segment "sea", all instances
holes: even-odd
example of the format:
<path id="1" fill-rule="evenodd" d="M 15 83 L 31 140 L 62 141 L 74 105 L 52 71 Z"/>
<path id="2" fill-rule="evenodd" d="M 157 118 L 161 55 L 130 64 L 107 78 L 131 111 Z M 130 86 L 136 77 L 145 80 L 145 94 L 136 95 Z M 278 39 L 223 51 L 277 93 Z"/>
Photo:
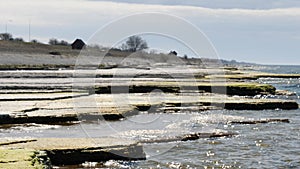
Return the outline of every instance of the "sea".
<path id="1" fill-rule="evenodd" d="M 204 132 L 232 132 L 238 134 L 232 137 L 216 138 L 205 138 L 192 141 L 160 143 L 144 143 L 143 146 L 147 159 L 139 161 L 116 161 L 112 160 L 105 162 L 98 163 L 91 161 L 83 164 L 72 166 L 57 166 L 54 168 L 165 168 L 176 169 L 203 168 L 207 169 L 218 168 L 277 168 L 281 169 L 292 168 L 300 168 L 300 110 L 278 110 L 247 111 L 233 110 L 215 110 L 196 112 L 187 112 L 171 114 L 162 113 L 152 114 L 143 113 L 120 121 L 100 121 L 96 123 L 81 123 L 69 125 L 47 125 L 31 124 L 17 125 L 6 128 L 0 128 L 0 137 L 88 137 L 92 138 L 97 137 L 113 137 L 131 139 L 139 141 L 141 140 L 166 138 L 187 133 Z M 278 98 L 292 100 L 296 100 L 300 105 L 300 79 L 292 78 L 262 78 L 254 81 L 261 83 L 270 84 L 281 90 L 287 90 L 296 93 L 291 96 L 267 96 L 267 98 Z M 270 66 L 266 65 L 260 67 L 259 71 L 275 73 L 300 73 L 300 66 Z M 271 118 L 280 118 L 289 119 L 291 123 L 238 124 L 228 124 L 227 121 L 240 120 L 270 119 Z"/>

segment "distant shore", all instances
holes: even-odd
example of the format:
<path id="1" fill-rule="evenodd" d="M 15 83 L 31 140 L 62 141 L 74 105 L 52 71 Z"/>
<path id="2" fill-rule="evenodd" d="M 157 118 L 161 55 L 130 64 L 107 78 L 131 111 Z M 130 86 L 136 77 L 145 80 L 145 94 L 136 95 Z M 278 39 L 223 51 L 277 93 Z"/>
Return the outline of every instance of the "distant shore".
<path id="1" fill-rule="evenodd" d="M 73 69 L 77 63 L 79 56 L 86 54 L 90 56 L 91 60 L 95 60 L 99 61 L 99 67 L 102 68 L 114 66 L 134 66 L 132 67 L 141 66 L 152 66 L 156 64 L 163 63 L 193 65 L 201 65 L 203 62 L 207 65 L 235 65 L 250 66 L 252 64 L 233 62 L 235 63 L 229 61 L 203 58 L 185 58 L 182 56 L 178 56 L 160 53 L 155 53 L 137 52 L 133 53 L 124 51 L 117 49 L 100 48 L 90 47 L 86 50 L 73 50 L 70 46 L 56 45 L 52 45 L 37 43 L 26 42 L 10 41 L 2 41 L 0 43 L 0 70 L 34 69 L 39 70 L 48 68 L 52 70 L 55 69 Z M 98 57 L 100 56 L 105 56 L 105 58 Z"/>

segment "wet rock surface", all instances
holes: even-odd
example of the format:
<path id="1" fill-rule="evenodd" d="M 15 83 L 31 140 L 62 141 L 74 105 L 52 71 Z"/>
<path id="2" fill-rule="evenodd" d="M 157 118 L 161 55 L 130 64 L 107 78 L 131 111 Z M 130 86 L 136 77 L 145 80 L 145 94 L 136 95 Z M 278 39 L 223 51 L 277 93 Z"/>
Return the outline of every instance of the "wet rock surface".
<path id="1" fill-rule="evenodd" d="M 0 102 L 2 112 L 0 116 L 0 124 L 11 124 L 32 123 L 47 124 L 95 119 L 100 120 L 118 120 L 131 115 L 135 115 L 141 112 L 155 113 L 162 112 L 170 113 L 175 112 L 187 112 L 188 110 L 201 111 L 217 109 L 240 110 L 254 110 L 277 109 L 283 109 L 287 110 L 292 109 L 298 109 L 298 104 L 291 100 L 265 99 L 253 99 L 237 97 L 231 97 L 222 95 L 208 94 L 185 95 L 163 94 L 158 93 L 151 94 L 151 101 L 148 99 L 150 94 L 116 94 L 112 95 L 108 94 L 100 94 L 92 95 L 68 93 L 60 93 L 58 98 L 56 94 L 51 94 L 43 95 L 37 94 L 7 95 L 10 99 L 7 101 Z M 17 99 L 17 101 L 13 101 L 13 97 Z M 2 94 L 2 97 L 7 96 Z"/>
<path id="2" fill-rule="evenodd" d="M 116 138 L 37 138 L 35 139 L 26 139 L 28 140 L 20 139 L 8 139 L 1 142 L 2 146 L 0 147 L 5 149 L 3 150 L 8 150 L 12 148 L 17 149 L 27 149 L 37 151 L 44 151 L 50 159 L 52 165 L 82 164 L 86 161 L 96 161 L 94 162 L 107 161 L 112 159 L 117 160 L 142 160 L 146 158 L 143 149 L 141 145 L 134 141 Z"/>
<path id="3" fill-rule="evenodd" d="M 58 66 L 54 70 L 24 69 L 18 72 L 11 68 L 0 71 L 1 80 L 0 85 L 0 125 L 32 123 L 39 124 L 61 124 L 70 125 L 74 122 L 97 123 L 97 122 L 127 120 L 131 117 L 143 113 L 151 114 L 168 113 L 179 113 L 204 112 L 208 110 L 259 110 L 274 109 L 290 110 L 299 108 L 298 103 L 292 100 L 286 100 L 262 97 L 276 95 L 287 96 L 294 95 L 287 91 L 277 91 L 272 85 L 255 83 L 248 81 L 262 77 L 299 78 L 299 75 L 279 75 L 262 73 L 244 72 L 237 69 L 228 68 L 224 69 L 191 67 L 187 70 L 176 67 L 166 67 L 162 68 L 152 67 L 143 68 L 113 66 L 95 70 L 59 70 Z M 80 164 L 88 161 L 129 160 L 144 160 L 146 156 L 142 144 L 162 143 L 188 141 L 200 139 L 214 139 L 222 137 L 232 137 L 238 134 L 233 132 L 200 132 L 188 132 L 169 137 L 138 140 L 132 140 L 116 138 L 54 138 L 4 139 L 0 140 L 0 150 L 13 152 L 15 148 L 27 154 L 36 154 L 41 151 L 46 153 L 46 158 L 50 159 L 52 165 L 65 165 Z M 249 124 L 280 123 L 290 123 L 289 119 L 281 118 L 279 119 L 251 119 L 225 121 L 224 124 L 240 125 Z M 3 163 L 9 164 L 10 160 Z"/>

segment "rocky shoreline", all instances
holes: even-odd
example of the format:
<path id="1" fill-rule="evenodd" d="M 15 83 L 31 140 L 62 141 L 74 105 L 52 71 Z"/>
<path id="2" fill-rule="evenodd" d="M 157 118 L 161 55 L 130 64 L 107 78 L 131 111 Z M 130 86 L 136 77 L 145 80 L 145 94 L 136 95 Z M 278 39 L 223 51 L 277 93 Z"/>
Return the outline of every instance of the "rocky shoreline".
<path id="1" fill-rule="evenodd" d="M 291 110 L 300 108 L 298 103 L 292 99 L 284 100 L 276 97 L 280 96 L 293 97 L 292 91 L 278 91 L 274 86 L 267 84 L 259 84 L 253 80 L 261 78 L 300 78 L 300 74 L 275 74 L 259 72 L 233 67 L 220 67 L 214 66 L 210 67 L 196 64 L 178 65 L 173 63 L 163 64 L 142 64 L 143 59 L 122 65 L 122 57 L 118 58 L 110 56 L 100 69 L 76 69 L 74 63 L 75 58 L 68 55 L 58 56 L 66 60 L 61 64 L 56 64 L 55 57 L 44 53 L 45 58 L 52 57 L 53 64 L 40 58 L 39 63 L 27 64 L 20 64 L 21 60 L 12 62 L 11 58 L 3 62 L 4 64 L 0 66 L 0 75 L 1 79 L 0 88 L 0 125 L 8 125 L 32 123 L 43 124 L 65 124 L 72 125 L 80 122 L 111 121 L 125 120 L 129 117 L 143 113 L 179 113 L 202 112 L 209 110 Z M 80 138 L 1 138 L 0 143 L 0 168 L 44 168 L 51 165 L 81 164 L 87 161 L 128 160 L 144 160 L 146 156 L 141 143 L 155 143 L 185 141 L 206 138 L 233 137 L 237 133 L 186 133 L 182 135 L 168 138 L 138 141 L 115 138 L 92 138 L 88 139 Z M 289 119 L 261 119 L 228 121 L 227 124 L 245 125 L 271 123 L 289 123 Z M 31 54 L 26 58 L 38 58 L 37 54 Z M 14 54 L 9 52 L 0 56 L 2 57 Z M 117 61 L 114 67 L 111 61 Z M 16 152 L 23 156 L 15 156 Z M 182 63 L 189 63 L 185 59 Z"/>

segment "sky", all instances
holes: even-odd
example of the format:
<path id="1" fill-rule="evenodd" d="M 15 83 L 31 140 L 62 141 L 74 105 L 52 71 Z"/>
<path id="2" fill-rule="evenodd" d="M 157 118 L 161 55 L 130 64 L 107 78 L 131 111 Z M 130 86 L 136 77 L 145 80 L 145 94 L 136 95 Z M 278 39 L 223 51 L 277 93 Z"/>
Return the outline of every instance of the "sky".
<path id="1" fill-rule="evenodd" d="M 129 15 L 150 12 L 156 12 L 179 17 L 187 22 L 192 24 L 206 36 L 214 47 L 221 59 L 232 60 L 265 64 L 287 64 L 300 65 L 300 0 L 235 0 L 187 0 L 183 1 L 175 0 L 155 0 L 151 1 L 125 0 L 113 0 L 109 1 L 95 0 L 0 0 L 0 32 L 7 32 L 11 33 L 16 37 L 22 37 L 26 42 L 29 38 L 29 24 L 30 26 L 30 39 L 36 39 L 42 42 L 47 43 L 50 38 L 55 38 L 71 42 L 77 38 L 81 38 L 87 42 L 102 28 L 119 19 Z M 148 43 L 149 47 L 165 51 L 176 50 L 180 55 L 187 54 L 189 57 L 194 55 L 181 44 L 176 42 L 166 41 L 162 38 L 145 36 Z M 157 20 L 157 27 L 161 26 Z M 119 30 L 126 29 L 121 26 Z"/>

